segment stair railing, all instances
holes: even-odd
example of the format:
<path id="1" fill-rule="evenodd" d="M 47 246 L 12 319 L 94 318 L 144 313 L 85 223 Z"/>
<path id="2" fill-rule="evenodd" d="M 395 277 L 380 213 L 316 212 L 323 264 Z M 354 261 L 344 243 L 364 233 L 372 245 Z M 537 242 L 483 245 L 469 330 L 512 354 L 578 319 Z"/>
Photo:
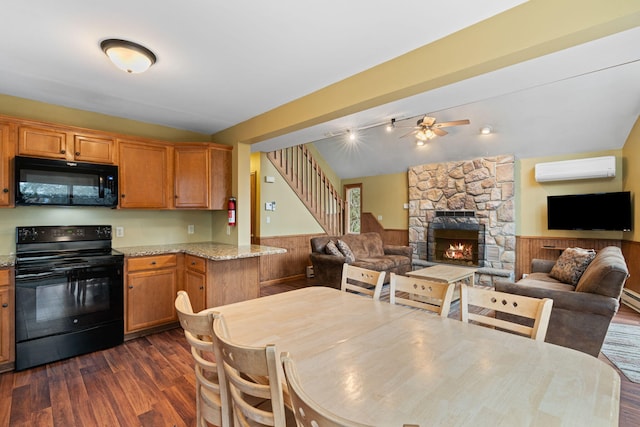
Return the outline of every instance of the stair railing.
<path id="1" fill-rule="evenodd" d="M 266 153 L 269 159 L 325 231 L 328 235 L 339 235 L 344 234 L 344 219 L 345 203 L 337 191 L 310 152 L 303 144 Z"/>

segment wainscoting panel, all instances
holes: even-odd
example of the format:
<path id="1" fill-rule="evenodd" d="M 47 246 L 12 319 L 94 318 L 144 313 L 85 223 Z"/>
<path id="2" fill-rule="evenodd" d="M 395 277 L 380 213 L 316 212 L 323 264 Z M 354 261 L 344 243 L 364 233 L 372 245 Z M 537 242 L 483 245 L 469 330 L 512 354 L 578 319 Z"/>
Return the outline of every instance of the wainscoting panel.
<path id="1" fill-rule="evenodd" d="M 640 295 L 640 262 L 637 261 L 640 260 L 640 242 L 630 241 L 622 241 L 622 251 L 627 263 L 630 275 L 625 284 L 625 288 L 630 289 Z"/>
<path id="2" fill-rule="evenodd" d="M 257 238 L 256 244 L 277 247 L 286 249 L 288 253 L 271 255 L 260 257 L 260 282 L 261 286 L 267 286 L 276 283 L 280 283 L 289 279 L 294 279 L 302 277 L 306 274 L 306 267 L 310 265 L 309 254 L 311 252 L 310 243 L 310 238 L 326 235 L 324 234 L 310 234 L 308 235 L 298 235 L 265 237 Z"/>
<path id="3" fill-rule="evenodd" d="M 608 246 L 614 246 L 621 247 L 621 241 L 610 239 L 593 239 L 569 238 L 530 237 L 516 236 L 516 265 L 515 276 L 516 280 L 520 279 L 523 273 L 529 273 L 532 259 L 536 258 L 541 259 L 556 260 L 565 248 L 570 247 L 578 247 L 598 250 Z M 632 259 L 625 254 L 627 260 Z M 639 253 L 640 255 L 640 248 L 638 248 Z"/>
<path id="4" fill-rule="evenodd" d="M 409 245 L 408 238 L 408 230 L 392 229 L 385 229 L 383 235 L 383 243 L 386 245 L 392 245 L 407 246 Z"/>

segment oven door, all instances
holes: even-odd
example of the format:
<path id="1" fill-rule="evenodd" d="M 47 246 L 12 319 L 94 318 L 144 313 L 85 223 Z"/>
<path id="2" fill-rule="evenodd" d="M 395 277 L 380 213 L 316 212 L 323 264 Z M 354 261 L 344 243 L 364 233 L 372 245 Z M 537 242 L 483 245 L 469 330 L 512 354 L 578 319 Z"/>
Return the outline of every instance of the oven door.
<path id="1" fill-rule="evenodd" d="M 76 332 L 98 327 L 105 324 L 115 322 L 122 323 L 123 315 L 123 296 L 122 259 L 114 259 L 114 263 L 93 266 L 85 263 L 81 266 L 75 265 L 23 270 L 18 267 L 16 271 L 16 342 L 18 343 L 55 335 Z"/>

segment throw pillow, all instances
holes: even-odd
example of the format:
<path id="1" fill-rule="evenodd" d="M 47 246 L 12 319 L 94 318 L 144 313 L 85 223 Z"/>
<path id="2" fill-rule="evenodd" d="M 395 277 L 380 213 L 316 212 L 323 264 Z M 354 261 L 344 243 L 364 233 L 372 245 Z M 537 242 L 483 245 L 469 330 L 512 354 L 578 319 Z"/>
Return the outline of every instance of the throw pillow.
<path id="1" fill-rule="evenodd" d="M 344 256 L 340 250 L 338 248 L 333 240 L 331 240 L 326 244 L 325 248 L 325 252 L 330 255 L 338 256 L 342 257 Z"/>
<path id="2" fill-rule="evenodd" d="M 355 261 L 355 257 L 352 251 L 348 245 L 343 241 L 339 239 L 338 240 L 336 246 L 345 257 L 347 263 L 352 263 Z"/>
<path id="3" fill-rule="evenodd" d="M 580 278 L 595 256 L 595 251 L 591 249 L 573 248 L 566 248 L 558 259 L 549 274 L 551 277 L 563 282 L 576 286 Z"/>

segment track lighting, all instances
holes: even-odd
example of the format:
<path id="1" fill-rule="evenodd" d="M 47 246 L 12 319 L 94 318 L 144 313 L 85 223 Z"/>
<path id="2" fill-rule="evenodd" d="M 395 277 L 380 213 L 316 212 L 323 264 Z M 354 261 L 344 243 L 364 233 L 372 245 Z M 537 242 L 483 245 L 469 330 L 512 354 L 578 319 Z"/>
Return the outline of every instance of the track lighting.
<path id="1" fill-rule="evenodd" d="M 493 131 L 492 127 L 488 125 L 486 125 L 480 128 L 480 134 L 485 135 L 491 134 Z"/>
<path id="2" fill-rule="evenodd" d="M 386 127 L 386 131 L 389 132 L 393 131 L 393 130 L 395 127 L 395 123 L 396 119 L 394 118 L 392 118 L 390 122 Z"/>

